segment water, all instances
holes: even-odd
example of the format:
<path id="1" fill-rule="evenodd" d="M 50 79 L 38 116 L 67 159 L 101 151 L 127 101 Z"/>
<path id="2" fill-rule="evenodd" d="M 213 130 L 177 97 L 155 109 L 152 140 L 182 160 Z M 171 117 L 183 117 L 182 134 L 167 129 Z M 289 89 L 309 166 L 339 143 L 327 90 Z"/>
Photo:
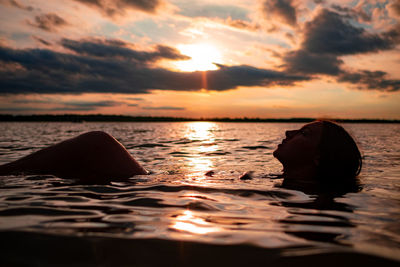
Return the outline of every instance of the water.
<path id="1" fill-rule="evenodd" d="M 285 130 L 299 128 L 303 124 L 289 123 L 241 123 L 183 122 L 179 123 L 0 123 L 0 164 L 14 160 L 46 146 L 91 130 L 106 131 L 118 139 L 152 175 L 131 177 L 127 182 L 114 182 L 108 185 L 84 185 L 52 176 L 9 176 L 0 178 L 0 262 L 12 265 L 52 265 L 59 262 L 86 265 L 150 265 L 154 264 L 173 265 L 199 265 L 219 262 L 232 265 L 270 263 L 276 266 L 295 263 L 321 262 L 328 266 L 353 260 L 359 263 L 394 264 L 400 260 L 400 124 L 347 124 L 343 125 L 356 137 L 364 156 L 364 166 L 360 177 L 362 191 L 334 197 L 310 195 L 303 192 L 279 187 L 280 181 L 269 174 L 281 172 L 281 165 L 272 157 L 272 152 L 283 137 Z M 238 179 L 245 171 L 253 171 L 253 180 Z M 204 175 L 211 170 L 215 173 L 211 176 Z"/>

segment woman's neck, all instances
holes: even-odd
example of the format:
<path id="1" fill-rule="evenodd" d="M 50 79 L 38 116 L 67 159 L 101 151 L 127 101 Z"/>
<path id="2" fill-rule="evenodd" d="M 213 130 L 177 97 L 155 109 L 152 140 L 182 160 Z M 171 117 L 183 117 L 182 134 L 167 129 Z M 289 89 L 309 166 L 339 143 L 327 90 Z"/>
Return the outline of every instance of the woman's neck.
<path id="1" fill-rule="evenodd" d="M 296 180 L 306 182 L 310 182 L 315 181 L 315 177 L 317 176 L 317 171 L 315 167 L 316 166 L 301 166 L 296 168 L 284 167 L 283 172 L 283 177 L 288 180 Z"/>

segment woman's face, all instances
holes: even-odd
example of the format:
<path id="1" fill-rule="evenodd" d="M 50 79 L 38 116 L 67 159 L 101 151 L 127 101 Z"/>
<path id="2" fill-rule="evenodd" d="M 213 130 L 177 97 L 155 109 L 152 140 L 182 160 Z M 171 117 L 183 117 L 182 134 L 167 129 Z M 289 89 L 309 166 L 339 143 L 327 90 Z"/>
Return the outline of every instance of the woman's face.
<path id="1" fill-rule="evenodd" d="M 286 168 L 294 168 L 304 166 L 309 166 L 309 164 L 313 164 L 317 163 L 319 156 L 319 149 L 318 147 L 321 140 L 323 126 L 322 122 L 314 122 L 305 125 L 298 130 L 286 131 L 286 137 L 273 153 L 274 157 L 276 157 L 282 164 Z"/>

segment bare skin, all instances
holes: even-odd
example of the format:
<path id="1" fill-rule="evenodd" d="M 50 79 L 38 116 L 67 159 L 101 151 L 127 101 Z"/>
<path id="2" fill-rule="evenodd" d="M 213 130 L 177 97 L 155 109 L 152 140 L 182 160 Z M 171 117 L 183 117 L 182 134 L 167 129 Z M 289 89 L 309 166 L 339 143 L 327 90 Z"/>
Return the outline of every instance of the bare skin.
<path id="1" fill-rule="evenodd" d="M 16 174 L 20 173 L 43 174 L 51 174 L 63 178 L 69 178 L 78 179 L 84 182 L 102 182 L 112 180 L 123 180 L 135 175 L 147 174 L 148 173 L 129 153 L 117 140 L 107 133 L 99 131 L 95 131 L 86 133 L 59 143 L 36 152 L 13 162 L 0 166 L 0 175 Z"/>
<path id="2" fill-rule="evenodd" d="M 123 180 L 136 175 L 142 175 L 148 173 L 130 154 L 123 145 L 110 135 L 104 132 L 98 131 L 93 131 L 77 136 L 41 150 L 13 162 L 0 166 L 0 175 L 4 175 L 24 173 L 37 174 L 51 174 L 63 178 L 68 178 L 77 179 L 83 182 L 97 183 L 106 182 L 113 180 Z M 314 177 L 316 172 L 316 168 L 318 161 L 318 144 L 320 140 L 322 132 L 322 125 L 319 121 L 304 125 L 300 130 L 286 131 L 286 137 L 274 152 L 274 156 L 281 162 L 284 168 L 284 177 L 289 181 L 291 177 L 296 179 L 305 181 Z"/>
<path id="3" fill-rule="evenodd" d="M 36 152 L 32 154 L 13 162 L 0 166 L 0 175 L 18 174 L 22 173 L 41 174 L 51 174 L 63 178 L 68 178 L 77 179 L 82 182 L 95 183 L 99 183 L 108 182 L 112 180 L 123 180 L 136 175 L 141 175 L 149 173 L 130 155 L 126 148 L 110 135 L 104 132 L 98 131 L 94 131 L 77 136 Z M 285 183 L 314 183 L 319 164 L 320 154 L 320 150 L 319 145 L 321 140 L 323 129 L 323 124 L 320 120 L 305 125 L 298 130 L 286 131 L 286 137 L 272 154 L 283 164 L 283 175 Z"/>
<path id="4" fill-rule="evenodd" d="M 285 132 L 286 137 L 273 153 L 276 158 L 281 162 L 284 168 L 284 176 L 286 180 L 294 179 L 303 181 L 312 180 L 316 175 L 319 162 L 319 150 L 318 146 L 321 139 L 323 126 L 321 122 L 314 122 L 305 125 L 298 130 L 288 131 Z"/>

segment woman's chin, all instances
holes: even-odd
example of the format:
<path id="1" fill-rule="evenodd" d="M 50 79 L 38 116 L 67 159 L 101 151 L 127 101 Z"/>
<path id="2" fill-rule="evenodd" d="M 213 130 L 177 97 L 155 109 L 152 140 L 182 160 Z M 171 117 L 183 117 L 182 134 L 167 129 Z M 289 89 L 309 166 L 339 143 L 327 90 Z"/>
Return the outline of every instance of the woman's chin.
<path id="1" fill-rule="evenodd" d="M 280 157 L 279 146 L 273 151 L 272 155 L 279 160 Z"/>

